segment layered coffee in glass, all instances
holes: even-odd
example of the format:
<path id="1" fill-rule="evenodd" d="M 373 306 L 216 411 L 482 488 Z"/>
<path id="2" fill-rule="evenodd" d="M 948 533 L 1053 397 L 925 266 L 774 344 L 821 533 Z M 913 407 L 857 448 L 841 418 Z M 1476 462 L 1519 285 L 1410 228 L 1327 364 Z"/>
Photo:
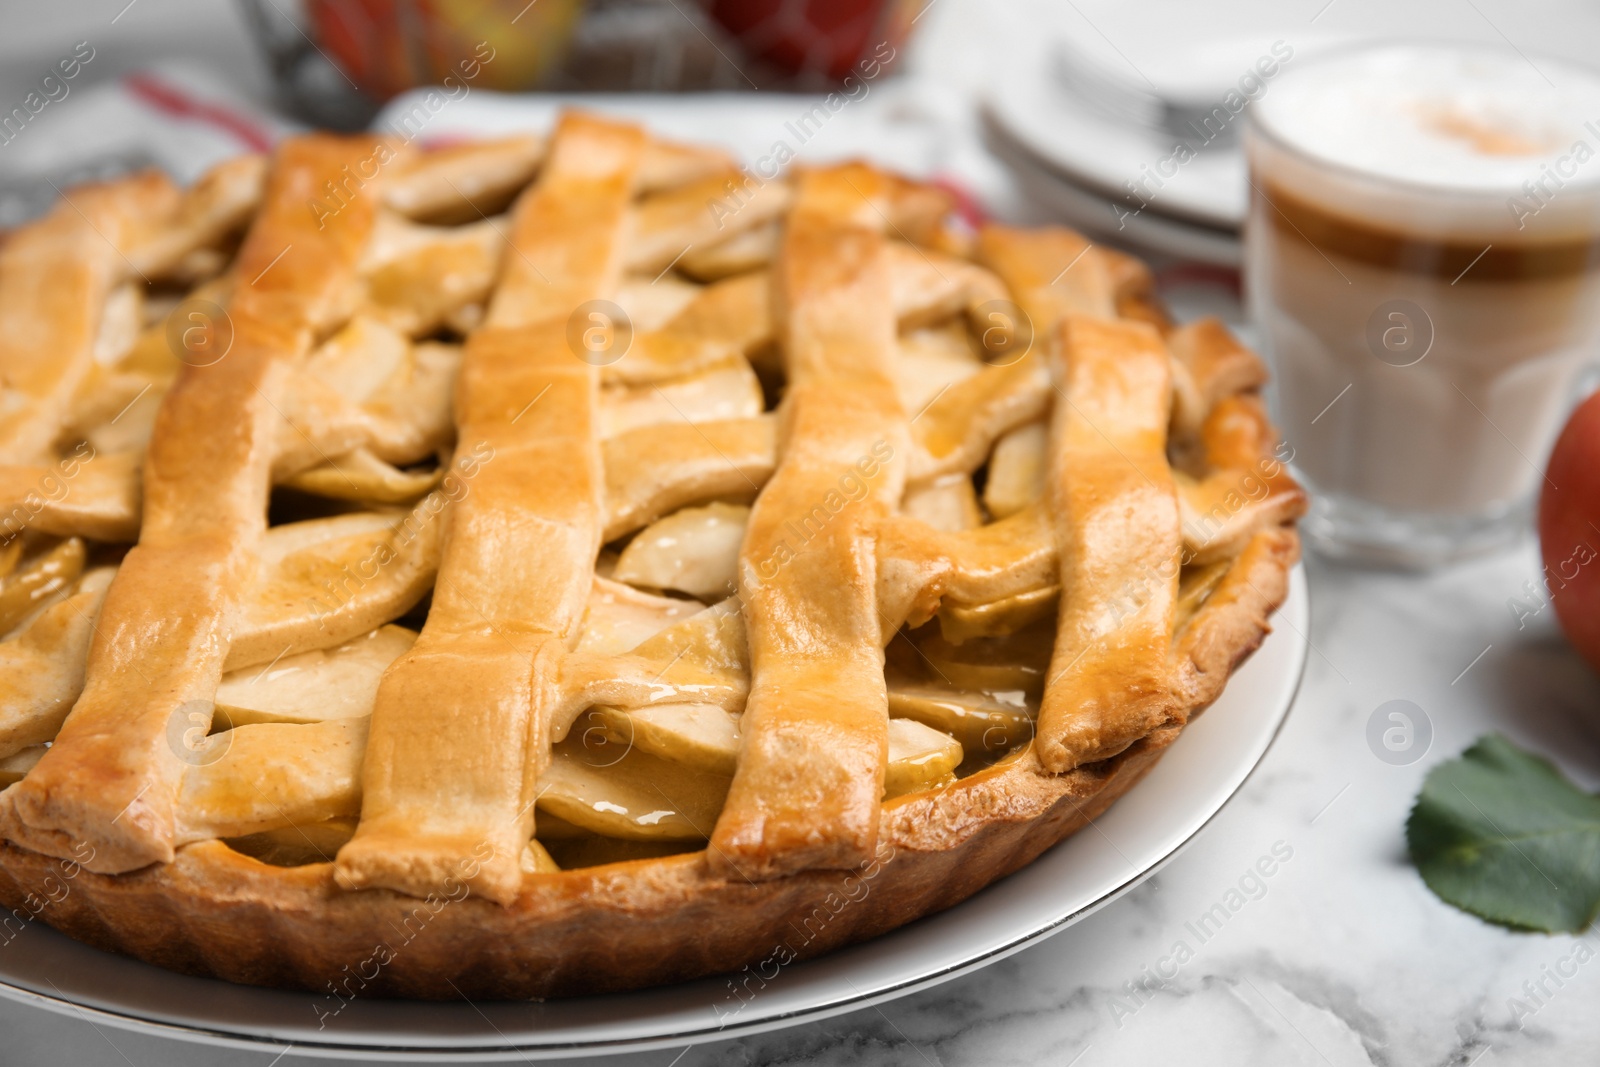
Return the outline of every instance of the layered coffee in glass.
<path id="1" fill-rule="evenodd" d="M 1251 314 L 1275 363 L 1278 415 L 1297 467 L 1315 495 L 1306 528 L 1315 545 L 1338 555 L 1406 564 L 1431 564 L 1496 545 L 1525 530 L 1549 447 L 1595 364 L 1600 323 L 1600 78 L 1578 68 L 1508 50 L 1421 44 L 1371 46 L 1325 54 L 1288 73 L 1253 107 L 1247 142 L 1252 199 L 1246 229 L 1246 285 Z"/>

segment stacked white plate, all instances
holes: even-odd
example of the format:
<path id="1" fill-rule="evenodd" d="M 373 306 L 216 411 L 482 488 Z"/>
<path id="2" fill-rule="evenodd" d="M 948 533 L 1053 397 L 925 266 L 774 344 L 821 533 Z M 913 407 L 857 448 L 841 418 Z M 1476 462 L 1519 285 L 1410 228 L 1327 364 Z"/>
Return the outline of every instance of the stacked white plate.
<path id="1" fill-rule="evenodd" d="M 1239 230 L 1245 214 L 1248 188 L 1240 135 L 1251 99 L 1259 99 L 1283 72 L 1333 40 L 1297 31 L 1292 40 L 1269 32 L 1209 41 L 1150 42 L 1135 59 L 1087 32 L 1079 37 L 1046 36 L 1018 43 L 985 95 L 984 114 L 988 146 L 1011 167 L 1024 191 L 1041 205 L 1092 235 L 1168 256 L 1232 266 L 1239 263 Z"/>

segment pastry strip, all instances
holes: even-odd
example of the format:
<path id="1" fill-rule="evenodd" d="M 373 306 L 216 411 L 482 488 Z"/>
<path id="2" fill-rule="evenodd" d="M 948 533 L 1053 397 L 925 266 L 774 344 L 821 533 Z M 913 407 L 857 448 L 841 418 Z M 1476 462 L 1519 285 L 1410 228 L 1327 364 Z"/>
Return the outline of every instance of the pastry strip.
<path id="1" fill-rule="evenodd" d="M 887 711 L 872 531 L 902 495 L 908 434 L 892 376 L 896 330 L 879 207 L 866 198 L 879 192 L 877 175 L 857 165 L 802 174 L 775 275 L 779 306 L 786 309 L 785 349 L 790 379 L 780 415 L 781 464 L 753 509 L 739 561 L 739 590 L 746 613 L 752 672 L 737 769 L 707 860 L 723 874 L 767 879 L 805 868 L 851 868 L 869 859 L 875 846 L 887 751 Z"/>
<path id="2" fill-rule="evenodd" d="M 534 776 L 549 760 L 550 709 L 560 702 L 559 659 L 575 638 L 590 588 L 604 520 L 604 486 L 597 426 L 599 371 L 568 345 L 569 320 L 582 302 L 610 295 L 617 283 L 644 137 L 638 130 L 571 114 L 563 119 L 538 181 L 518 204 L 504 275 L 485 325 L 468 339 L 456 395 L 460 448 L 487 458 L 452 512 L 430 614 L 416 645 L 389 668 L 379 686 L 363 774 L 362 822 L 337 859 L 336 878 L 344 888 L 385 887 L 420 896 L 464 884 L 477 894 L 509 904 L 521 885 L 520 857 L 532 833 Z"/>
<path id="3" fill-rule="evenodd" d="M 1045 768 L 1058 772 L 1114 755 L 1179 714 L 1173 688 L 1172 639 L 1181 550 L 1177 498 L 1165 450 L 1171 398 L 1170 370 L 1165 346 L 1153 328 L 1141 323 L 1071 316 L 1062 324 L 1059 362 L 1062 394 L 1052 419 L 1050 487 L 1062 589 L 1054 653 L 1040 711 L 1036 749 Z"/>
<path id="4" fill-rule="evenodd" d="M 265 204 L 239 256 L 239 278 L 251 280 L 235 289 L 228 305 L 234 340 L 224 359 L 206 367 L 187 366 L 164 401 L 144 465 L 144 522 L 139 545 L 128 553 L 103 603 L 88 661 L 86 687 L 50 750 L 31 774 L 0 801 L 0 826 L 5 837 L 47 854 L 67 856 L 82 842 L 94 848 L 91 870 L 119 872 L 173 859 L 174 801 L 186 764 L 185 734 L 210 724 L 211 700 L 227 657 L 241 590 L 249 588 L 265 523 L 270 468 L 280 415 L 275 409 L 294 361 L 306 353 L 314 333 L 336 313 L 371 229 L 374 185 L 355 193 L 346 209 L 320 227 L 306 206 L 308 193 L 374 148 L 369 138 L 310 137 L 287 142 L 274 162 Z"/>
<path id="5" fill-rule="evenodd" d="M 1054 341 L 1057 325 L 1067 316 L 1076 314 L 1115 318 L 1114 293 L 1106 265 L 1095 246 L 1073 231 L 1056 228 L 1025 230 L 989 224 L 980 233 L 976 252 L 978 261 L 1000 276 L 1017 304 L 1031 320 L 1034 349 L 1044 351 Z"/>

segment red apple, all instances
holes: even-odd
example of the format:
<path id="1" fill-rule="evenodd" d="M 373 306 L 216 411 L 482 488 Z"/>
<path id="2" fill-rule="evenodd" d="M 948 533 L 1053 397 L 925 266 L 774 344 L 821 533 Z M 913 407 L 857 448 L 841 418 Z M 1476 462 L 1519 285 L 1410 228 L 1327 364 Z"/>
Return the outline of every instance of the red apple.
<path id="1" fill-rule="evenodd" d="M 1556 614 L 1571 643 L 1596 669 L 1600 669 L 1600 392 L 1596 392 L 1574 411 L 1557 441 L 1548 465 L 1539 507 L 1539 527 L 1545 574 Z"/>

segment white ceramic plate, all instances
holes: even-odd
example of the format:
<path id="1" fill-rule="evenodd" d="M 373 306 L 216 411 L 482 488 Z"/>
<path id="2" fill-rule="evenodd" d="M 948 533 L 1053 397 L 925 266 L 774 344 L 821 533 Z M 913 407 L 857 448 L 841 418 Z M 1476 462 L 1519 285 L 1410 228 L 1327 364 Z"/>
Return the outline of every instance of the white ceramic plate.
<path id="1" fill-rule="evenodd" d="M 985 100 L 987 113 L 1015 140 L 1063 177 L 1104 199 L 1127 199 L 1126 181 L 1138 181 L 1174 153 L 1175 137 L 1169 133 L 1103 118 L 1071 93 L 1053 72 L 1056 42 L 1046 35 L 1031 41 L 1015 41 L 1015 51 L 996 71 Z M 1157 188 L 1146 183 L 1155 193 L 1143 213 L 1227 231 L 1236 230 L 1245 217 L 1246 181 L 1243 156 L 1236 140 L 1228 144 L 1208 145 Z"/>
<path id="2" fill-rule="evenodd" d="M 1072 181 L 1010 135 L 1004 124 L 989 114 L 988 148 L 1009 167 L 1021 190 L 1031 199 L 1090 236 L 1157 255 L 1233 268 L 1241 266 L 1241 243 L 1236 231 L 1195 224 L 1149 210 L 1135 214 L 1120 211 L 1114 201 Z"/>
<path id="3" fill-rule="evenodd" d="M 996 960 L 1078 921 L 1136 886 L 1184 847 L 1237 791 L 1265 753 L 1290 707 L 1305 662 L 1308 603 L 1304 568 L 1295 568 L 1289 599 L 1276 617 L 1278 629 L 1234 676 L 1221 699 L 1188 729 L 1144 780 L 1104 816 L 1026 868 L 947 911 L 815 961 L 789 965 L 746 1001 L 734 996 L 726 979 L 716 978 L 635 993 L 537 1003 L 424 1003 L 354 999 L 319 1029 L 319 1017 L 338 1002 L 309 994 L 257 989 L 174 974 L 81 945 L 36 922 L 0 950 L 0 995 L 108 1025 L 214 1044 L 279 1052 L 292 1043 L 295 1053 L 352 1059 L 524 1060 L 670 1047 L 731 1037 L 838 1014 L 928 987 Z"/>

